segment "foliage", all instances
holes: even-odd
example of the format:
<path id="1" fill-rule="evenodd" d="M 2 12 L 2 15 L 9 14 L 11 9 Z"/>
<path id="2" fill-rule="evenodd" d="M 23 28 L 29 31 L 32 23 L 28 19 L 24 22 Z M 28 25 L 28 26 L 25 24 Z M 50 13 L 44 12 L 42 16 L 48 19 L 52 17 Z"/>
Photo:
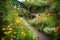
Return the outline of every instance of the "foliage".
<path id="1" fill-rule="evenodd" d="M 0 15 L 4 16 L 4 17 L 1 17 L 2 19 L 0 19 L 1 20 L 1 23 L 0 24 L 2 24 L 2 25 L 0 25 L 0 40 L 36 40 L 36 35 L 35 32 L 33 32 L 30 27 L 30 25 L 27 24 L 25 20 L 19 17 L 18 17 L 18 12 L 17 12 L 16 6 L 12 4 L 12 0 L 7 0 L 6 2 L 5 0 L 1 0 L 0 2 L 2 2 L 0 8 L 1 9 Z M 2 8 L 2 5 L 3 5 L 3 8 Z M 5 13 L 5 12 L 7 12 Z M 3 14 L 2 13 L 3 13 Z M 4 15 L 5 15 L 5 16 Z"/>
<path id="2" fill-rule="evenodd" d="M 60 9 L 60 5 L 58 4 L 60 4 L 60 0 L 54 0 L 51 6 L 51 10 L 56 13 L 57 12 L 58 13 Z"/>
<path id="3" fill-rule="evenodd" d="M 48 31 L 46 28 L 52 28 L 52 27 L 54 28 L 54 27 L 56 27 L 56 18 L 53 16 L 51 14 L 45 15 L 44 14 L 39 16 L 39 17 L 35 18 L 35 20 L 32 20 L 30 21 L 31 25 L 34 25 L 36 28 L 38 28 L 39 30 L 44 30 L 44 32 L 46 32 L 45 29 Z M 49 34 L 49 32 L 46 33 Z M 51 32 L 51 33 L 53 33 Z M 51 30 L 50 30 L 51 31 Z"/>
<path id="4" fill-rule="evenodd" d="M 46 5 L 46 1 L 44 0 L 31 0 L 23 2 L 27 4 L 24 5 L 26 5 L 32 4 L 38 6 L 42 6 Z M 37 1 L 37 2 L 36 3 L 36 1 Z"/>

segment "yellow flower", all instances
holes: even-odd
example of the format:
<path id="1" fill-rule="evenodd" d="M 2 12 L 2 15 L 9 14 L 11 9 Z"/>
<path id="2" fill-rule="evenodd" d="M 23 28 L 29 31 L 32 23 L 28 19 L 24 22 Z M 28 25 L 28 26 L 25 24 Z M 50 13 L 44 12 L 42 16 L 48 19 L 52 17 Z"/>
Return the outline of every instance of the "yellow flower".
<path id="1" fill-rule="evenodd" d="M 2 28 L 3 31 L 7 29 L 3 28 Z"/>
<path id="2" fill-rule="evenodd" d="M 20 20 L 19 19 L 15 19 L 16 24 L 17 23 L 20 23 Z"/>
<path id="3" fill-rule="evenodd" d="M 11 40 L 13 40 L 12 38 Z"/>
<path id="4" fill-rule="evenodd" d="M 9 24 L 7 30 L 13 30 L 13 29 Z"/>
<path id="5" fill-rule="evenodd" d="M 4 40 L 3 36 L 1 39 L 2 40 Z"/>
<path id="6" fill-rule="evenodd" d="M 4 32 L 5 35 L 8 35 L 10 33 L 8 32 Z"/>
<path id="7" fill-rule="evenodd" d="M 13 28 L 8 28 L 8 30 L 13 30 Z"/>
<path id="8" fill-rule="evenodd" d="M 4 32 L 5 35 L 7 35 L 11 33 L 13 31 L 7 31 L 9 32 Z"/>
<path id="9" fill-rule="evenodd" d="M 8 33 L 11 33 L 13 31 L 8 31 Z"/>
<path id="10" fill-rule="evenodd" d="M 26 35 L 26 33 L 25 32 L 21 32 L 22 36 L 25 37 Z"/>
<path id="11" fill-rule="evenodd" d="M 13 33 L 16 34 L 16 32 Z"/>

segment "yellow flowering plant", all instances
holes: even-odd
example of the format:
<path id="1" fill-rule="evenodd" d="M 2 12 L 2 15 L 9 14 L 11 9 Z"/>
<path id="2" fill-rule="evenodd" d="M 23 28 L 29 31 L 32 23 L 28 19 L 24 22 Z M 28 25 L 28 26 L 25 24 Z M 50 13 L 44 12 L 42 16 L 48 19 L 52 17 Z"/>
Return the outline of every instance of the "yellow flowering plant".
<path id="1" fill-rule="evenodd" d="M 2 12 L 2 16 L 4 17 L 1 19 L 2 20 L 2 22 L 5 22 L 5 24 L 0 23 L 2 25 L 0 26 L 0 38 L 1 40 L 36 40 L 36 35 L 35 35 L 35 32 L 32 32 L 33 30 L 31 30 L 29 25 L 26 25 L 27 22 L 25 20 L 21 20 L 21 18 L 20 17 L 18 17 L 18 13 L 17 13 L 16 8 L 13 7 L 12 0 L 2 0 L 0 1 L 1 5 L 4 5 L 3 8 L 1 7 L 0 8 L 2 8 L 1 10 L 3 9 L 4 12 Z M 33 38 L 33 34 L 35 37 Z M 1 1 L 3 2 L 1 3 Z M 5 15 L 7 15 L 5 16 Z M 5 12 L 5 13 L 4 13 Z M 0 13 L 1 14 L 1 13 Z"/>

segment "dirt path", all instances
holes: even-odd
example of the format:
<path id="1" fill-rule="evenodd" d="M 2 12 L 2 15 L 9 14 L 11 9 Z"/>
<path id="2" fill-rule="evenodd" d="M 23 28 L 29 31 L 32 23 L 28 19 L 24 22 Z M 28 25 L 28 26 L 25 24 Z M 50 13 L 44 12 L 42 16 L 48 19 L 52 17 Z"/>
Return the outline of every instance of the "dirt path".
<path id="1" fill-rule="evenodd" d="M 44 33 L 40 32 L 35 28 L 33 27 L 22 18 L 20 18 L 23 22 L 25 26 L 26 24 L 27 28 L 29 25 L 29 29 L 33 31 L 33 33 L 34 31 L 37 37 L 37 40 L 50 40 L 50 38 L 46 35 Z"/>
<path id="2" fill-rule="evenodd" d="M 51 40 L 48 36 L 43 33 L 38 31 L 38 30 L 35 29 L 34 31 L 35 31 L 37 36 L 37 40 Z"/>
<path id="3" fill-rule="evenodd" d="M 36 28 L 30 27 L 30 29 L 35 29 L 33 30 L 36 34 L 37 38 L 37 40 L 51 40 L 49 36 L 48 36 L 42 32 L 39 32 Z"/>

